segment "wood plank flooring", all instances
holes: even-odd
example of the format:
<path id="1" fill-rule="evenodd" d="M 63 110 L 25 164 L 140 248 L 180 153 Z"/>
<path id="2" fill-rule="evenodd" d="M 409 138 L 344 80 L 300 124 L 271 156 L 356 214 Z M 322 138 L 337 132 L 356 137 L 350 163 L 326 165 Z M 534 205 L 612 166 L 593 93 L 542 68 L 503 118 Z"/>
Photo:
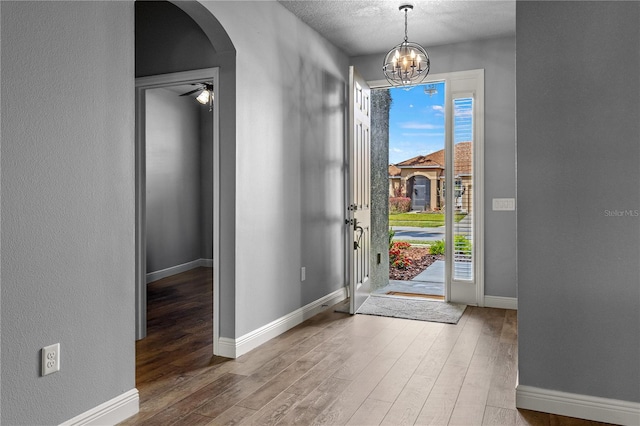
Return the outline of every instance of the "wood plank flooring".
<path id="1" fill-rule="evenodd" d="M 515 386 L 517 366 L 517 311 L 469 307 L 457 325 L 452 325 L 361 315 L 352 316 L 327 310 L 236 360 L 212 357 L 212 282 L 210 269 L 199 268 L 149 284 L 148 290 L 148 337 L 136 343 L 137 355 L 136 385 L 140 393 L 140 412 L 121 425 L 433 425 L 512 425 L 583 426 L 604 424 L 531 411 L 515 409 Z"/>

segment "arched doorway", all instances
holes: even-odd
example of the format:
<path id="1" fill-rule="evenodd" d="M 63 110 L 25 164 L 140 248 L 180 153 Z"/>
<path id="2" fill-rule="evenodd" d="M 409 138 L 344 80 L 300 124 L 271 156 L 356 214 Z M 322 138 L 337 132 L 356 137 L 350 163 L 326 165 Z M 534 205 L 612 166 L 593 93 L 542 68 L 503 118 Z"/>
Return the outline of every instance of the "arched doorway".
<path id="1" fill-rule="evenodd" d="M 234 276 L 235 254 L 233 250 L 221 251 L 220 247 L 232 247 L 236 244 L 233 225 L 235 182 L 224 179 L 235 174 L 235 49 L 228 35 L 220 23 L 205 6 L 195 1 L 177 1 L 173 2 L 136 2 L 136 77 L 147 77 L 206 68 L 219 70 L 217 84 L 225 89 L 219 92 L 215 102 L 220 116 L 213 130 L 215 143 L 213 149 L 213 187 L 210 196 L 213 200 L 213 211 L 205 214 L 212 216 L 213 288 L 213 353 L 221 355 L 219 344 L 220 336 L 234 336 Z M 136 338 L 142 338 L 145 334 L 142 324 L 146 324 L 146 286 L 144 226 L 144 213 L 141 179 L 142 173 L 136 171 Z M 139 155 L 136 161 L 138 171 L 143 166 Z"/>
<path id="2" fill-rule="evenodd" d="M 410 177 L 407 183 L 408 194 L 410 195 L 411 201 L 411 210 L 416 211 L 427 211 L 431 209 L 431 181 L 427 177 L 420 175 Z"/>

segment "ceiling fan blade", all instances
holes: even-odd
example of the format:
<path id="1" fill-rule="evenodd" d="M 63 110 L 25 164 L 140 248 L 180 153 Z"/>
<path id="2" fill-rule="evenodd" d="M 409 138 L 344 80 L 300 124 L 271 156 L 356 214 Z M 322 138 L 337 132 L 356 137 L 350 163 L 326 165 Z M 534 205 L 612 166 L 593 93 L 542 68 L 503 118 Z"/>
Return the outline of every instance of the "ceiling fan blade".
<path id="1" fill-rule="evenodd" d="M 178 96 L 185 96 L 190 95 L 203 90 L 202 88 L 198 88 L 198 89 L 193 90 L 186 93 L 184 93 Z"/>

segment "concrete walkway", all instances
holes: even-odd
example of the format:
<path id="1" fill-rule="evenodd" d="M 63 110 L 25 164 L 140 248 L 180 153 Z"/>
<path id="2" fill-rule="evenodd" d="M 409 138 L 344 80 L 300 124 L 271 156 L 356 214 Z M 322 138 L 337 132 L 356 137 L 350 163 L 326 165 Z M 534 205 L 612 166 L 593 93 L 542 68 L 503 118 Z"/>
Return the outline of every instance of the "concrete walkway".
<path id="1" fill-rule="evenodd" d="M 444 284 L 445 260 L 437 260 L 425 270 L 411 280 L 406 281 L 394 280 L 389 280 L 389 285 L 373 291 L 374 294 L 385 294 L 390 292 L 413 293 L 419 294 L 444 296 Z M 445 226 L 428 228 L 397 226 L 390 227 L 395 231 L 393 241 L 412 240 L 423 241 L 427 243 L 438 240 L 444 240 L 445 236 Z M 455 275 L 458 277 L 471 277 L 471 263 L 456 261 L 454 265 Z M 461 230 L 471 227 L 471 220 L 469 214 L 464 218 L 455 224 L 455 229 Z"/>
<path id="2" fill-rule="evenodd" d="M 425 270 L 411 280 L 407 281 L 395 280 L 390 280 L 389 285 L 373 291 L 374 294 L 386 294 L 390 292 L 412 293 L 419 294 L 444 296 L 444 274 L 445 262 L 442 260 L 437 260 Z"/>

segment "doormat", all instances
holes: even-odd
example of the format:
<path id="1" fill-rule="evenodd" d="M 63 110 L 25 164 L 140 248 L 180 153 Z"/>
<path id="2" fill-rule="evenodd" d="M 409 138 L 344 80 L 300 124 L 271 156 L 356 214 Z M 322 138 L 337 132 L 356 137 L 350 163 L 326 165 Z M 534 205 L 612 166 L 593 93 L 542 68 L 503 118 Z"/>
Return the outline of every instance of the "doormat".
<path id="1" fill-rule="evenodd" d="M 372 315 L 435 322 L 453 324 L 457 324 L 466 309 L 466 305 L 461 304 L 420 299 L 411 299 L 394 297 L 376 296 L 371 295 L 363 304 L 357 312 L 359 314 Z"/>

